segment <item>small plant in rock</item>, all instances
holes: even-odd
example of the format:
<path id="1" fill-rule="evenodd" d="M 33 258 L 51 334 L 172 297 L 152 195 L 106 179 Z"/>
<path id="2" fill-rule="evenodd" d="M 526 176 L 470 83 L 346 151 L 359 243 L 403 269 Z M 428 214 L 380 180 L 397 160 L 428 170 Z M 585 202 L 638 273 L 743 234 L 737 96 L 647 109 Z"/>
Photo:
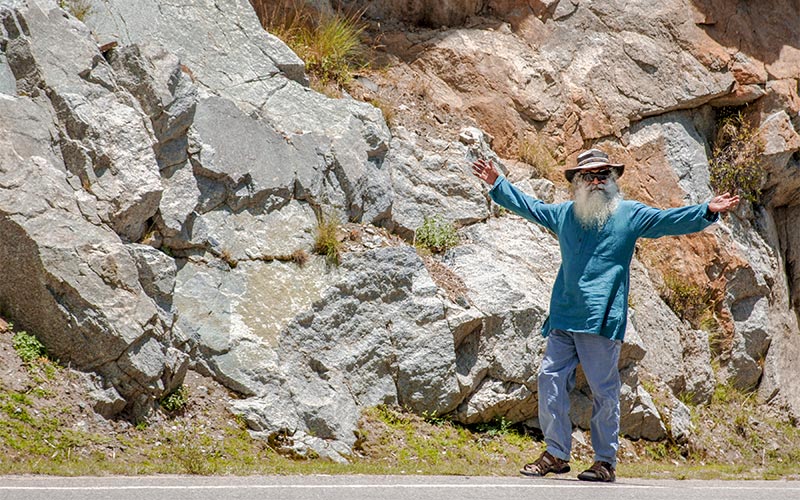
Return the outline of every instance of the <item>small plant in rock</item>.
<path id="1" fill-rule="evenodd" d="M 23 331 L 19 331 L 14 334 L 13 341 L 13 347 L 24 363 L 29 365 L 46 356 L 46 348 L 35 336 Z"/>
<path id="2" fill-rule="evenodd" d="M 415 231 L 414 242 L 415 246 L 421 247 L 429 250 L 435 253 L 441 253 L 455 246 L 459 243 L 459 238 L 454 224 L 449 222 L 444 221 L 437 217 L 428 218 L 424 217 L 423 224 Z"/>
<path id="3" fill-rule="evenodd" d="M 394 109 L 391 105 L 384 101 L 376 98 L 368 101 L 371 105 L 381 110 L 384 119 L 388 127 L 392 127 L 394 123 L 395 118 L 395 114 Z"/>
<path id="4" fill-rule="evenodd" d="M 485 433 L 489 436 L 497 436 L 509 434 L 513 427 L 513 422 L 509 421 L 503 416 L 497 416 L 489 422 L 481 423 L 476 426 L 476 430 L 479 432 Z"/>
<path id="5" fill-rule="evenodd" d="M 519 142 L 518 147 L 518 159 L 523 162 L 529 165 L 533 168 L 532 173 L 534 177 L 554 178 L 554 174 L 557 170 L 557 162 L 548 149 L 541 140 L 535 137 L 526 137 Z"/>
<path id="6" fill-rule="evenodd" d="M 325 256 L 328 263 L 338 265 L 340 261 L 342 244 L 338 237 L 339 218 L 334 213 L 325 214 L 320 214 L 315 234 L 314 252 L 321 255 Z"/>
<path id="7" fill-rule="evenodd" d="M 689 321 L 693 326 L 698 327 L 702 319 L 707 317 L 713 310 L 713 291 L 709 288 L 702 289 L 699 285 L 690 282 L 680 275 L 673 273 L 669 273 L 664 275 L 664 286 L 661 291 L 661 297 L 680 319 Z"/>
<path id="8" fill-rule="evenodd" d="M 185 385 L 181 385 L 159 401 L 159 405 L 166 411 L 170 413 L 177 412 L 185 408 L 188 403 L 189 395 L 189 390 Z"/>
<path id="9" fill-rule="evenodd" d="M 77 19 L 83 22 L 85 21 L 87 17 L 93 13 L 94 9 L 90 0 L 60 0 L 59 7 L 68 12 Z"/>
<path id="10" fill-rule="evenodd" d="M 742 198 L 754 203 L 758 203 L 761 193 L 761 188 L 765 180 L 766 173 L 762 163 L 762 157 L 764 150 L 763 140 L 759 137 L 757 129 L 751 126 L 740 111 L 726 115 L 721 121 L 716 134 L 712 156 L 709 162 L 710 176 L 710 181 L 714 190 L 719 193 L 739 193 Z"/>
<path id="11" fill-rule="evenodd" d="M 310 75 L 324 86 L 332 82 L 339 85 L 347 84 L 352 78 L 354 70 L 365 66 L 361 36 L 367 25 L 361 21 L 361 13 L 347 14 L 340 12 L 331 15 L 318 13 L 303 2 L 284 0 L 273 2 L 265 0 L 251 0 L 264 28 L 283 40 L 306 64 L 306 69 Z"/>
<path id="12" fill-rule="evenodd" d="M 290 256 L 291 261 L 301 267 L 305 265 L 308 262 L 309 256 L 305 249 L 296 249 Z"/>

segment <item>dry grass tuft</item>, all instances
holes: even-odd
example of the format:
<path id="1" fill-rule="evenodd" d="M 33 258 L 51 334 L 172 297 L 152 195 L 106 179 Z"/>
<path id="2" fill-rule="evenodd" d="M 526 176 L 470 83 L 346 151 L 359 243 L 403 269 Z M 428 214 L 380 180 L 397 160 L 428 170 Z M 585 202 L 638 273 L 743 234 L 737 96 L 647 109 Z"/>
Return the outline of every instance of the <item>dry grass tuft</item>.
<path id="1" fill-rule="evenodd" d="M 320 13 L 308 6 L 305 2 L 297 0 L 282 0 L 275 2 L 264 0 L 250 0 L 265 30 L 275 35 L 285 42 L 306 64 L 306 69 L 312 78 L 312 87 L 324 91 L 329 84 L 340 86 L 346 85 L 352 78 L 353 72 L 366 66 L 366 50 L 361 41 L 361 36 L 367 25 L 361 21 L 361 12 L 350 13 L 338 12 L 331 15 Z"/>

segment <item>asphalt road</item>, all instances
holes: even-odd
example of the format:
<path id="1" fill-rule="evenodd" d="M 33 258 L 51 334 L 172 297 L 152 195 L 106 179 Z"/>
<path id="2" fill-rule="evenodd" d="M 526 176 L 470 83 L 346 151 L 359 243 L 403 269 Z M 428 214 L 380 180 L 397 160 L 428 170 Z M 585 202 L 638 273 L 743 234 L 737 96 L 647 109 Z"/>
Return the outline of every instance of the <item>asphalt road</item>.
<path id="1" fill-rule="evenodd" d="M 225 500 L 229 499 L 324 500 L 467 500 L 489 499 L 493 500 L 542 499 L 597 500 L 603 499 L 626 500 L 769 500 L 800 499 L 800 481 L 666 481 L 627 479 L 622 478 L 613 484 L 596 484 L 581 482 L 574 479 L 540 478 L 417 476 L 314 476 L 201 477 L 179 476 L 117 477 L 91 477 L 71 478 L 32 476 L 0 476 L 0 499 L 57 500 Z"/>

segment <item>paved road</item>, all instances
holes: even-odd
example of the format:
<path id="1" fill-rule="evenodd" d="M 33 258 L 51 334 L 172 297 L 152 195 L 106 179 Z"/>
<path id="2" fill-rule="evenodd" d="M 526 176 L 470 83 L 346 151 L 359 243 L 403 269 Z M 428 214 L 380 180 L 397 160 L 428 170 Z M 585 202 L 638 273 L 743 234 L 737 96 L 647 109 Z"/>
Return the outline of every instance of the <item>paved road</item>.
<path id="1" fill-rule="evenodd" d="M 171 476 L 78 478 L 10 476 L 0 477 L 0 499 L 51 500 L 226 500 L 230 499 L 321 500 L 499 500 L 524 499 L 613 500 L 800 500 L 800 481 L 665 481 L 620 479 L 614 484 L 590 484 L 571 479 L 544 478 L 538 479 L 513 478 L 425 476 L 316 476 L 204 477 Z"/>

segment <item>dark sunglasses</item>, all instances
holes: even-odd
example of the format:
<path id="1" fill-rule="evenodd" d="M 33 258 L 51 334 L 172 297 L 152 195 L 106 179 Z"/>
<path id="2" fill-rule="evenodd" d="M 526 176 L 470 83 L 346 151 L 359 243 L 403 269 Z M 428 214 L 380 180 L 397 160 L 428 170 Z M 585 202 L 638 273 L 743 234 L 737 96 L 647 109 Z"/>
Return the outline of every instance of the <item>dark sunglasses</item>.
<path id="1" fill-rule="evenodd" d="M 600 181 L 605 181 L 611 174 L 611 170 L 609 169 L 599 171 L 591 172 L 582 172 L 579 174 L 582 180 L 587 182 L 591 182 L 596 179 Z"/>

